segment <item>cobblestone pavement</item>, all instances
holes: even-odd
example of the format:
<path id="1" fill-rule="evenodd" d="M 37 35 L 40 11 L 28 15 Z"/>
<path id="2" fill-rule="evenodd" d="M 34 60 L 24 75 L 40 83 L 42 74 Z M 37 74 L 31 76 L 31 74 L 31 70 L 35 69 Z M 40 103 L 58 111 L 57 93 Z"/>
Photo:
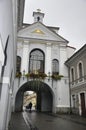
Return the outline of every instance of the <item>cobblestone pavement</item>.
<path id="1" fill-rule="evenodd" d="M 11 119 L 9 125 L 8 130 L 30 130 L 29 126 L 27 126 L 25 121 L 24 120 L 22 113 L 12 113 Z"/>
<path id="2" fill-rule="evenodd" d="M 8 130 L 37 130 L 36 126 L 35 128 L 33 122 L 30 120 L 31 119 L 27 117 L 30 116 L 30 113 L 28 116 L 28 113 L 26 112 L 22 112 L 24 113 L 12 113 L 11 121 L 10 121 Z M 76 115 L 66 115 L 62 114 L 64 115 L 52 114 L 48 114 L 46 115 L 51 115 L 53 117 L 62 118 L 60 119 L 68 120 L 74 122 L 78 124 L 80 124 L 84 126 L 86 126 L 86 118 L 85 117 L 81 117 Z M 40 119 L 41 121 L 41 116 Z"/>
<path id="3" fill-rule="evenodd" d="M 75 115 L 62 115 L 52 114 L 46 113 L 42 113 L 38 112 L 40 113 L 33 112 L 29 113 L 31 112 L 26 112 L 26 113 L 28 120 L 30 120 L 32 126 L 35 126 L 33 127 L 38 129 L 36 130 L 49 130 L 47 129 L 52 130 L 62 130 L 66 129 L 71 130 L 86 130 L 86 118 L 77 116 Z"/>

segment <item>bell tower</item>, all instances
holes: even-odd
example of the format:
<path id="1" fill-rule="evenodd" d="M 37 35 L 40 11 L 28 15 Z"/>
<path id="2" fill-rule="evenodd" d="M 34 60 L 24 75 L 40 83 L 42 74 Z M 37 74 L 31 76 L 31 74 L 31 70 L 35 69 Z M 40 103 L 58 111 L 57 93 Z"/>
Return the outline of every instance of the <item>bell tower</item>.
<path id="1" fill-rule="evenodd" d="M 42 22 L 43 23 L 44 14 L 43 12 L 42 14 L 40 9 L 37 9 L 37 12 L 33 12 L 34 22 Z"/>

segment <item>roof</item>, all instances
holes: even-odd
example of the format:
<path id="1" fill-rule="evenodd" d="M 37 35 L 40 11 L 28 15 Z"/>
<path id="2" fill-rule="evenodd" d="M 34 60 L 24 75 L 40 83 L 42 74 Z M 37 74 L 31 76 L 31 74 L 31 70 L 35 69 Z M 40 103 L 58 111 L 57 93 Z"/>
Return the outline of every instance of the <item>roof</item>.
<path id="1" fill-rule="evenodd" d="M 68 66 L 69 66 L 70 62 L 76 59 L 78 57 L 76 56 L 82 55 L 80 54 L 86 50 L 86 44 L 83 46 L 75 53 L 64 63 Z"/>
<path id="2" fill-rule="evenodd" d="M 49 28 L 49 29 L 56 29 L 56 30 L 59 30 L 60 29 L 59 27 L 53 27 L 53 26 L 46 26 L 47 28 Z M 33 24 L 23 23 L 22 28 L 28 27 L 29 26 Z M 34 23 L 33 23 L 34 24 Z"/>
<path id="3" fill-rule="evenodd" d="M 72 46 L 67 45 L 67 47 L 71 48 L 76 50 L 76 48 Z"/>
<path id="4" fill-rule="evenodd" d="M 37 23 L 40 23 L 41 24 L 52 32 L 56 35 L 63 39 L 65 42 L 69 43 L 69 41 L 64 38 L 54 31 L 53 29 L 55 29 L 59 30 L 59 27 L 57 27 L 47 26 L 42 23 L 38 21 L 39 22 L 35 22 L 31 24 L 26 24 L 24 23 L 21 29 L 24 29 Z"/>

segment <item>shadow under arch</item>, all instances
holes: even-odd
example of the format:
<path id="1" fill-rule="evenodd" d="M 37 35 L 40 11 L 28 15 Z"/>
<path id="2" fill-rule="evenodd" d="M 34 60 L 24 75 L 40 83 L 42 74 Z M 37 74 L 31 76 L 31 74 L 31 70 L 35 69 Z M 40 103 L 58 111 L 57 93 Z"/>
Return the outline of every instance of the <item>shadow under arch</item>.
<path id="1" fill-rule="evenodd" d="M 21 112 L 23 107 L 23 100 L 24 92 L 27 91 L 34 91 L 37 95 L 37 108 L 36 106 L 37 111 L 44 112 L 52 112 L 53 106 L 53 92 L 51 88 L 45 83 L 41 81 L 35 80 L 31 81 L 29 81 L 22 85 L 19 89 L 16 95 L 15 104 L 15 111 L 17 112 Z"/>

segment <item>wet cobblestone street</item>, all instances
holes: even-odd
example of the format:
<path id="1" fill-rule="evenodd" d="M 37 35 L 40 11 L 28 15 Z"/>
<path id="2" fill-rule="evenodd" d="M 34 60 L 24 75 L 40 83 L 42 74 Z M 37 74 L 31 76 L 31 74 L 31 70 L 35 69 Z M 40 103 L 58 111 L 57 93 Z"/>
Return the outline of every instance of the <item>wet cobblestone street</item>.
<path id="1" fill-rule="evenodd" d="M 63 129 L 67 130 L 65 129 L 72 130 L 86 130 L 86 118 L 81 117 L 74 115 L 59 115 L 53 114 L 55 115 L 51 114 L 39 113 L 32 111 L 34 112 L 28 112 L 18 113 L 14 113 L 12 116 L 12 118 L 9 126 L 9 130 L 65 130 Z"/>

